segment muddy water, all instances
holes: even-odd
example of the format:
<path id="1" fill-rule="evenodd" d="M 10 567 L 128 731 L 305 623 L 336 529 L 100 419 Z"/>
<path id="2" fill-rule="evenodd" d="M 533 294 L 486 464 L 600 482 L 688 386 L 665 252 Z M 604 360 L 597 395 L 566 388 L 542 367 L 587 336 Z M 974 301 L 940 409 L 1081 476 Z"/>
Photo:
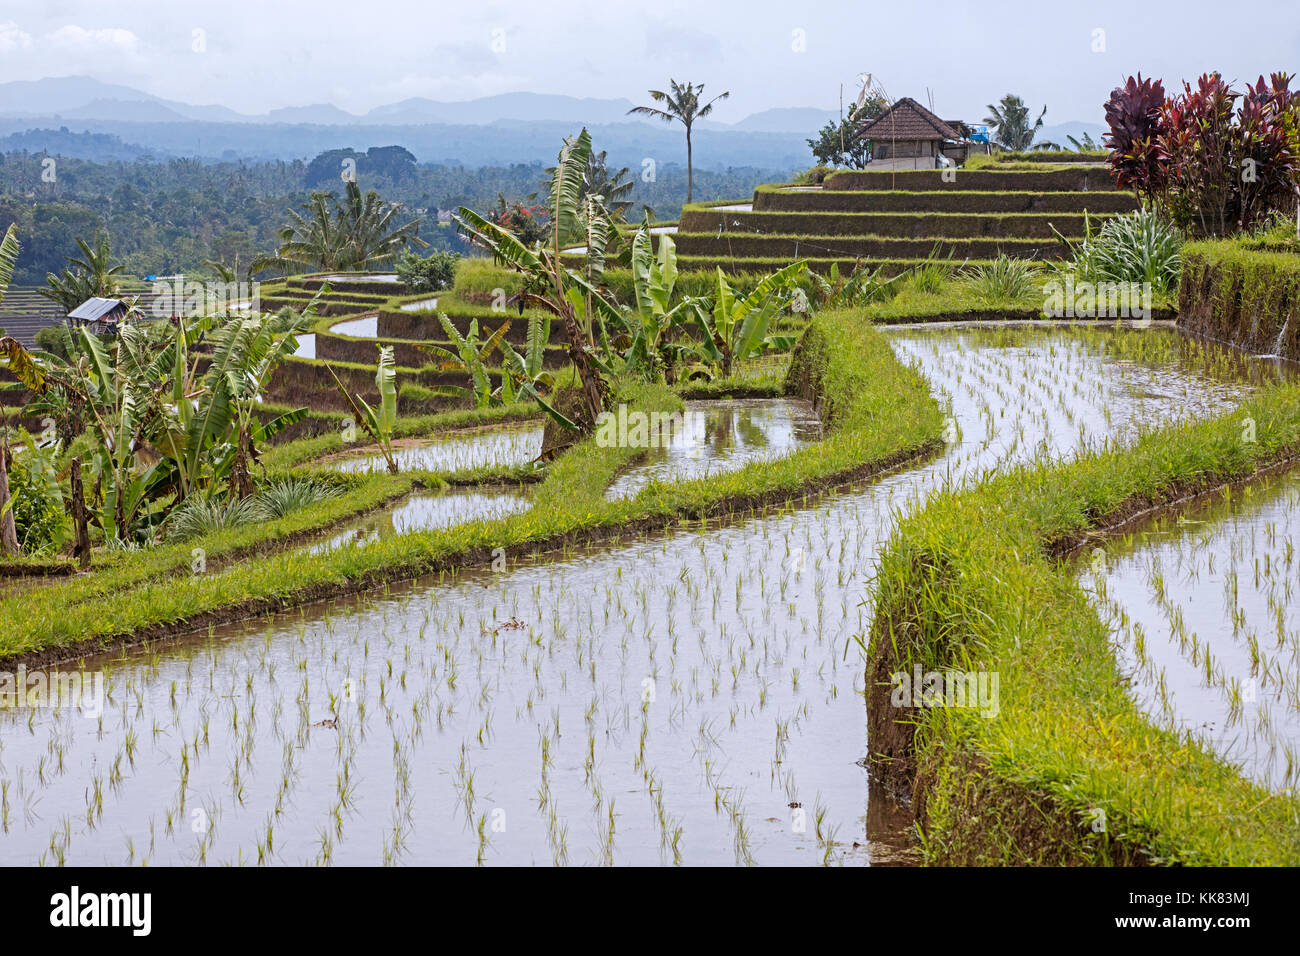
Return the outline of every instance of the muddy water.
<path id="1" fill-rule="evenodd" d="M 821 424 L 809 401 L 782 399 L 740 399 L 686 402 L 682 416 L 671 428 L 659 429 L 660 438 L 639 463 L 626 470 L 611 485 L 606 497 L 613 499 L 633 497 L 651 481 L 681 481 L 739 469 L 753 462 L 787 456 L 802 445 L 821 438 Z"/>
<path id="2" fill-rule="evenodd" d="M 1259 783 L 1281 790 L 1300 783 L 1300 554 L 1300 475 L 1293 473 L 1262 481 L 1153 520 L 1081 559 L 1081 583 L 1095 592 L 1117 635 L 1119 660 L 1131 676 L 1133 695 L 1155 722 L 1191 733 Z"/>
<path id="3" fill-rule="evenodd" d="M 540 454 L 544 428 L 532 424 L 524 426 L 499 426 L 459 437 L 426 441 L 408 441 L 400 443 L 394 451 L 401 471 L 424 470 L 447 473 L 476 469 L 527 464 Z M 387 466 L 382 455 L 372 454 L 337 459 L 331 462 L 331 467 L 344 472 L 384 471 Z"/>
<path id="4" fill-rule="evenodd" d="M 1240 389 L 1179 362 L 1168 331 L 1125 333 L 1052 329 L 973 331 L 943 329 L 893 331 L 894 346 L 950 398 L 958 438 L 937 461 L 819 499 L 808 508 L 509 564 L 503 569 L 424 580 L 354 600 L 310 607 L 119 661 L 87 663 L 108 675 L 111 695 L 100 721 L 67 709 L 0 713 L 0 760 L 4 782 L 0 850 L 6 862 L 295 863 L 886 863 L 910 860 L 904 816 L 873 792 L 858 762 L 867 754 L 861 656 L 852 638 L 867 630 L 867 581 L 895 512 L 941 484 L 1040 455 L 1070 455 L 1082 445 L 1225 405 Z"/>

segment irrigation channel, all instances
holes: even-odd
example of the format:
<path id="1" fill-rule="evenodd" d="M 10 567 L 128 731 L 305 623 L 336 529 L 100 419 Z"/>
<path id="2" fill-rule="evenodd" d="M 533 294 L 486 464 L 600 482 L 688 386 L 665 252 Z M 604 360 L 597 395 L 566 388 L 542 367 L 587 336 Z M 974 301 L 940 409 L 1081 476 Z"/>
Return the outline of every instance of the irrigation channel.
<path id="1" fill-rule="evenodd" d="M 900 357 L 918 364 L 939 396 L 949 400 L 957 437 L 937 459 L 777 511 L 709 527 L 610 541 L 583 551 L 544 555 L 302 608 L 85 665 L 106 671 L 110 696 L 98 721 L 71 709 L 0 712 L 0 856 L 6 863 L 340 863 L 891 864 L 916 860 L 905 814 L 872 788 L 861 762 L 867 753 L 862 653 L 852 638 L 868 631 L 870 574 L 899 510 L 914 507 L 937 487 L 1043 456 L 1062 457 L 1178 418 L 1223 412 L 1273 366 L 1183 338 L 1169 327 L 1001 326 L 898 327 L 887 332 Z"/>

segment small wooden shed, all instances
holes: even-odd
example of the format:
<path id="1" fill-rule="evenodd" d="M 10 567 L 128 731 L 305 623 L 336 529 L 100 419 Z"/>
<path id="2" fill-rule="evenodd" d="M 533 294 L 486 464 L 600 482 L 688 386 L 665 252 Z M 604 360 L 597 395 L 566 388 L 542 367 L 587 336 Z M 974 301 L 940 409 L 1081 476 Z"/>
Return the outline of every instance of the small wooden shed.
<path id="1" fill-rule="evenodd" d="M 129 305 L 121 299 L 91 297 L 66 316 L 72 326 L 84 326 L 89 331 L 95 334 L 115 334 L 120 324 L 129 313 Z"/>
<path id="2" fill-rule="evenodd" d="M 966 126 L 958 121 L 944 121 L 911 97 L 903 97 L 876 117 L 861 123 L 858 128 L 858 136 L 872 141 L 871 167 L 898 169 L 930 169 L 947 165 L 940 157 L 956 163 L 964 162 L 969 144 L 961 131 Z"/>

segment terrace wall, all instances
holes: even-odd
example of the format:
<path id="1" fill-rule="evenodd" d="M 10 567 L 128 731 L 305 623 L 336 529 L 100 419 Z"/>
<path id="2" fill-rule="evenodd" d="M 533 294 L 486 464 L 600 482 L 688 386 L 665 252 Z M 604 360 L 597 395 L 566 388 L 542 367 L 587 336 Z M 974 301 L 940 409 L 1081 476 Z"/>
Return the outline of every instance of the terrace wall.
<path id="1" fill-rule="evenodd" d="M 1190 332 L 1226 342 L 1253 353 L 1275 355 L 1300 361 L 1300 254 L 1253 249 L 1247 241 L 1189 242 L 1184 246 L 1179 294 L 1179 326 Z"/>

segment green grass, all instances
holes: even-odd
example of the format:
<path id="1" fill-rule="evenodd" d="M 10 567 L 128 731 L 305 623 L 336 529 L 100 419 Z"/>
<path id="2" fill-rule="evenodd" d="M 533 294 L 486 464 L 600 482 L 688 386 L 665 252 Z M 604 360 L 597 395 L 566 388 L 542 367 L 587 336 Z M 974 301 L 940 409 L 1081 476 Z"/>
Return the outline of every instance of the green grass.
<path id="1" fill-rule="evenodd" d="M 1277 351 L 1288 358 L 1300 358 L 1300 254 L 1259 248 L 1253 239 L 1186 242 L 1183 246 L 1179 296 L 1181 317 L 1189 330 L 1232 343 L 1249 351 L 1270 353 Z"/>
<path id="2" fill-rule="evenodd" d="M 1070 571 L 1048 556 L 1094 532 L 1112 516 L 1248 476 L 1258 467 L 1295 455 L 1300 448 L 1300 385 L 1265 389 L 1228 416 L 1147 433 L 1130 448 L 1091 453 L 1070 464 L 1029 467 L 989 479 L 970 489 L 939 493 L 898 527 L 879 564 L 868 674 L 880 685 L 894 672 L 951 668 L 1000 674 L 1000 712 L 994 720 L 962 707 L 909 710 L 907 720 L 919 720 L 914 741 L 904 724 L 895 724 L 887 686 L 872 693 L 873 743 L 892 759 L 879 765 L 915 788 L 927 859 L 933 863 L 1162 863 L 1248 865 L 1300 863 L 1300 802 L 1255 786 L 1191 737 L 1154 728 L 1134 704 L 1115 662 L 1110 634 Z M 1242 442 L 1242 423 L 1247 415 L 1257 423 L 1257 443 Z M 1096 834 L 1088 824 L 1102 810 L 1106 829 Z"/>

